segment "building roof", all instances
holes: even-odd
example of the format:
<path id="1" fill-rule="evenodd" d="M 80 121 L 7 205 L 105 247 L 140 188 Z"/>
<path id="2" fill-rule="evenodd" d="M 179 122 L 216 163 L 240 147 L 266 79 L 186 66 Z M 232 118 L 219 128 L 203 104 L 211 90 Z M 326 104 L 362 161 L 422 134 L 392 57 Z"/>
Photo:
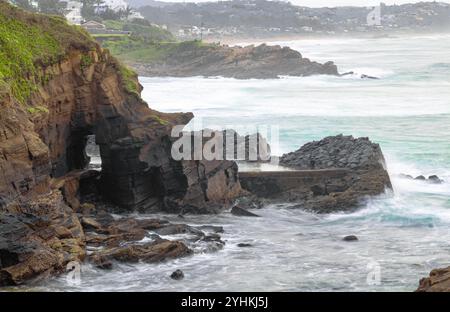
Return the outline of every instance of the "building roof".
<path id="1" fill-rule="evenodd" d="M 88 28 L 90 28 L 103 29 L 107 27 L 103 24 L 95 21 L 88 21 L 80 25 L 83 27 Z"/>

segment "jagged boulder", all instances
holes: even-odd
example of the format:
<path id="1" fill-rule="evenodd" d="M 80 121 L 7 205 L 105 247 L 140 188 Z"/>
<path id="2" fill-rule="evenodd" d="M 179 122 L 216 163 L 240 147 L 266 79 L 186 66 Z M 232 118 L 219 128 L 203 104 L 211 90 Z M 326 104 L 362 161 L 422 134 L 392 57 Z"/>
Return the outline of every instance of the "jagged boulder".
<path id="1" fill-rule="evenodd" d="M 350 136 L 339 135 L 326 138 L 306 144 L 297 151 L 283 155 L 280 159 L 280 165 L 289 167 L 296 170 L 302 170 L 313 171 L 304 173 L 310 178 L 305 179 L 286 190 L 286 188 L 277 193 L 273 197 L 293 202 L 298 202 L 300 207 L 323 213 L 342 210 L 354 209 L 366 197 L 384 193 L 386 189 L 392 189 L 383 154 L 379 145 L 371 142 L 368 138 L 354 138 Z M 286 173 L 286 175 L 295 175 L 295 173 Z M 274 185 L 271 190 L 277 189 Z"/>

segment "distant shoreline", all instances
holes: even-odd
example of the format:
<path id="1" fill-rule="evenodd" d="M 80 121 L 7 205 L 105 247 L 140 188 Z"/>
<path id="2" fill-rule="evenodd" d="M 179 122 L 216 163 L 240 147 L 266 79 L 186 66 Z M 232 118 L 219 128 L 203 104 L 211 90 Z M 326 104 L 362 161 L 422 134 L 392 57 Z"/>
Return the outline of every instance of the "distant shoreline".
<path id="1" fill-rule="evenodd" d="M 232 37 L 216 38 L 212 37 L 203 39 L 204 42 L 211 43 L 218 43 L 228 45 L 253 44 L 259 44 L 276 42 L 281 41 L 315 40 L 326 39 L 382 39 L 387 38 L 394 39 L 398 37 L 409 36 L 443 35 L 450 35 L 450 32 L 395 32 L 391 33 L 359 33 L 339 34 L 331 35 L 327 34 L 319 35 L 316 34 L 312 35 L 292 35 L 261 37 Z"/>

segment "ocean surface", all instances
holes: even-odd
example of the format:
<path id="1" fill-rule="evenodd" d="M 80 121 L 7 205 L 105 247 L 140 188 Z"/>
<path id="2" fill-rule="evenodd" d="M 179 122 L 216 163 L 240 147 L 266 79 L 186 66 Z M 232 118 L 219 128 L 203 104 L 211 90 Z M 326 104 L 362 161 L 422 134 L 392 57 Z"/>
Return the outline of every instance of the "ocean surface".
<path id="1" fill-rule="evenodd" d="M 255 212 L 262 218 L 241 218 L 227 213 L 211 216 L 187 216 L 183 221 L 174 216 L 161 216 L 174 222 L 221 225 L 226 229 L 222 237 L 226 244 L 223 250 L 212 253 L 198 253 L 194 256 L 158 264 L 119 265 L 112 271 L 100 271 L 88 265 L 83 265 L 80 285 L 72 285 L 62 276 L 37 287 L 47 290 L 119 291 L 412 291 L 416 289 L 420 278 L 428 275 L 431 269 L 450 265 L 450 35 L 435 35 L 374 39 L 335 39 L 303 40 L 273 43 L 298 49 L 305 57 L 322 62 L 334 60 L 342 73 L 350 71 L 379 77 L 379 80 L 360 79 L 358 75 L 343 77 L 318 76 L 305 78 L 285 77 L 275 80 L 240 80 L 221 78 L 141 78 L 144 98 L 152 108 L 166 112 L 193 111 L 196 117 L 191 123 L 194 128 L 207 127 L 215 128 L 257 125 L 278 131 L 279 142 L 273 149 L 277 155 L 297 149 L 306 142 L 341 133 L 368 137 L 381 145 L 394 186 L 394 193 L 377 196 L 356 212 L 319 215 L 292 208 L 284 204 L 269 206 Z M 414 175 L 437 175 L 447 182 L 439 185 L 400 178 L 400 173 Z M 169 276 L 176 268 L 185 271 L 185 280 L 173 281 Z M 341 240 L 345 235 L 357 235 L 360 241 L 348 243 Z M 253 247 L 239 248 L 237 243 L 250 243 Z"/>

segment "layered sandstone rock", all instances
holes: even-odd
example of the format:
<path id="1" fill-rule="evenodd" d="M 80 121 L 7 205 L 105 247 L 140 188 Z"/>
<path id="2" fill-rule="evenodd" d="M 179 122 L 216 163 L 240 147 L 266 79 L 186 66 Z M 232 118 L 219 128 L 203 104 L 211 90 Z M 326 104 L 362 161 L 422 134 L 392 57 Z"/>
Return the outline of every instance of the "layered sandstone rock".
<path id="1" fill-rule="evenodd" d="M 147 64 L 139 63 L 132 63 L 131 66 L 136 69 L 138 73 L 144 76 L 168 76 L 175 77 L 198 76 L 219 76 L 236 78 L 241 79 L 248 79 L 253 78 L 258 79 L 277 78 L 284 75 L 297 76 L 326 75 L 338 75 L 337 66 L 332 62 L 321 64 L 302 57 L 301 53 L 287 47 L 275 46 L 270 46 L 263 44 L 256 46 L 236 47 L 213 45 L 200 45 L 193 43 L 182 45 L 163 58 Z"/>
<path id="2" fill-rule="evenodd" d="M 76 46 L 68 46 L 65 58 L 55 63 L 37 68 L 38 76 L 49 77 L 47 82 L 37 84 L 37 89 L 28 100 L 29 109 L 20 104 L 10 95 L 2 98 L 0 109 L 0 171 L 3 178 L 0 182 L 0 196 L 3 209 L 28 197 L 48 191 L 50 179 L 65 176 L 71 171 L 85 168 L 88 162 L 85 150 L 87 136 L 93 133 L 99 146 L 102 162 L 102 194 L 117 205 L 127 209 L 164 209 L 164 203 L 168 200 L 173 211 L 173 203 L 201 210 L 211 205 L 222 205 L 238 193 L 239 185 L 238 179 L 223 181 L 229 174 L 236 175 L 233 163 L 212 163 L 172 161 L 170 152 L 171 148 L 170 132 L 173 125 L 184 125 L 193 117 L 191 113 L 165 114 L 151 110 L 139 95 L 141 88 L 134 73 L 123 67 L 105 50 L 86 37 L 86 41 Z M 223 185 L 231 182 L 230 188 L 236 190 L 231 194 L 220 193 Z M 70 204 L 78 206 L 76 202 Z"/>

